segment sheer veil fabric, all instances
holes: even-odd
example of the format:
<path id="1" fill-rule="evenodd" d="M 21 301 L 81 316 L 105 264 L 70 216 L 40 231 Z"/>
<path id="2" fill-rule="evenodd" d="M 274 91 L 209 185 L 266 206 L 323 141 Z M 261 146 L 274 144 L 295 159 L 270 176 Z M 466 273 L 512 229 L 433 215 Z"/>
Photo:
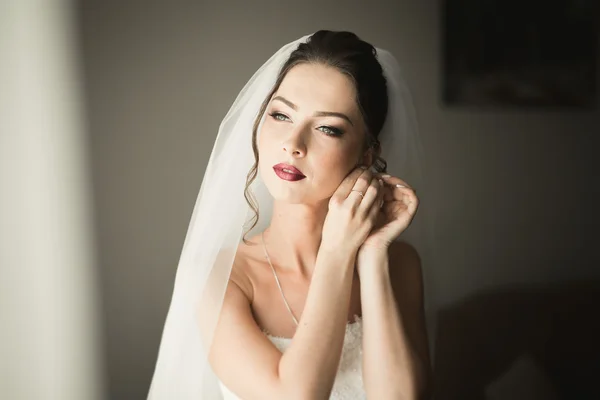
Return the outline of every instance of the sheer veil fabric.
<path id="1" fill-rule="evenodd" d="M 246 177 L 254 162 L 251 141 L 253 124 L 262 103 L 274 85 L 281 67 L 299 44 L 308 40 L 311 35 L 306 35 L 282 47 L 258 69 L 241 91 L 221 123 L 194 208 L 179 261 L 171 302 L 164 328 L 154 373 L 148 396 L 149 400 L 223 399 L 219 383 L 208 362 L 208 350 L 213 337 L 236 250 L 254 214 L 244 196 Z M 433 263 L 433 211 L 429 205 L 427 182 L 424 178 L 423 154 L 410 93 L 401 78 L 400 68 L 392 54 L 385 50 L 377 48 L 377 57 L 383 68 L 388 87 L 389 106 L 387 119 L 379 136 L 383 158 L 387 161 L 389 173 L 406 181 L 415 189 L 420 200 L 419 209 L 411 225 L 398 239 L 411 243 L 419 251 L 424 272 L 426 311 L 430 339 L 434 332 L 435 303 L 431 291 L 430 267 Z M 249 233 L 248 237 L 261 232 L 268 226 L 271 216 L 273 201 L 261 179 L 260 172 L 251 186 L 261 213 L 258 223 Z"/>

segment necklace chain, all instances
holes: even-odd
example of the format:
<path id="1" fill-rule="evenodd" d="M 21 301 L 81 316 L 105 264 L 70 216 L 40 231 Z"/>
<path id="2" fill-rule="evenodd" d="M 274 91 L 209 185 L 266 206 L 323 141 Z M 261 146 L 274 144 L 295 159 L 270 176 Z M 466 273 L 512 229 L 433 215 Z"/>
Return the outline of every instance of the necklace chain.
<path id="1" fill-rule="evenodd" d="M 298 325 L 298 322 L 291 309 L 286 299 L 281 286 L 279 279 L 275 270 L 271 262 L 270 258 L 268 254 L 264 240 L 264 232 L 261 233 L 261 238 L 265 255 L 266 258 L 271 268 L 275 278 L 278 287 L 281 294 L 286 307 L 291 315 L 296 326 Z"/>

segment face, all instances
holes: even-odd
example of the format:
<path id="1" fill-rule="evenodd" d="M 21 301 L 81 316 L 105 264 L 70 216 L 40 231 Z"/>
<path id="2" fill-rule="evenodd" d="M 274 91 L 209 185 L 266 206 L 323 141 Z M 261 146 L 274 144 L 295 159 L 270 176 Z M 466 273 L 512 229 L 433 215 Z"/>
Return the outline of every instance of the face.
<path id="1" fill-rule="evenodd" d="M 350 171 L 363 161 L 364 143 L 364 124 L 355 100 L 356 96 L 354 85 L 349 78 L 332 67 L 316 64 L 301 64 L 292 68 L 286 75 L 277 91 L 273 95 L 267 107 L 258 139 L 259 157 L 259 170 L 262 178 L 274 199 L 296 204 L 318 204 L 331 197 L 339 185 Z M 302 174 L 297 175 L 291 166 L 295 168 Z M 292 170 L 294 174 L 287 173 Z"/>

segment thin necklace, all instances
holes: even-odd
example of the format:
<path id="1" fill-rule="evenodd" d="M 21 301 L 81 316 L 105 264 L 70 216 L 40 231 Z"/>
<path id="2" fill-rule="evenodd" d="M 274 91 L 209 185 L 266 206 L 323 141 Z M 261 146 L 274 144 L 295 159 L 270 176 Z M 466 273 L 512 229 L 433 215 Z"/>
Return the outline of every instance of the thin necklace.
<path id="1" fill-rule="evenodd" d="M 298 322 L 291 309 L 286 299 L 282 289 L 281 286 L 279 279 L 269 257 L 264 240 L 264 230 L 261 234 L 261 238 L 265 255 L 266 258 L 271 268 L 275 278 L 278 287 L 286 307 L 291 315 L 296 326 L 298 325 Z"/>

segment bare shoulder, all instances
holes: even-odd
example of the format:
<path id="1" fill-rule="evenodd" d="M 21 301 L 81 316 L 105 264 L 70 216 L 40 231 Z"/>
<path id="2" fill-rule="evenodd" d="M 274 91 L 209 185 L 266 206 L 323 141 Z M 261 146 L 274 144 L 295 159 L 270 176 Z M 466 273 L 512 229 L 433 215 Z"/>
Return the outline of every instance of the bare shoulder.
<path id="1" fill-rule="evenodd" d="M 234 259 L 229 280 L 237 285 L 246 296 L 251 303 L 254 296 L 254 292 L 251 277 L 250 261 L 252 257 L 252 245 L 241 242 L 238 246 Z"/>
<path id="2" fill-rule="evenodd" d="M 253 296 L 253 288 L 250 275 L 251 258 L 253 254 L 253 246 L 248 246 L 242 242 L 237 249 L 215 332 L 209 356 L 209 360 L 216 375 L 225 386 L 240 398 L 285 398 L 284 389 L 281 385 L 278 375 L 278 367 L 282 354 L 263 333 L 252 316 L 251 304 Z"/>

